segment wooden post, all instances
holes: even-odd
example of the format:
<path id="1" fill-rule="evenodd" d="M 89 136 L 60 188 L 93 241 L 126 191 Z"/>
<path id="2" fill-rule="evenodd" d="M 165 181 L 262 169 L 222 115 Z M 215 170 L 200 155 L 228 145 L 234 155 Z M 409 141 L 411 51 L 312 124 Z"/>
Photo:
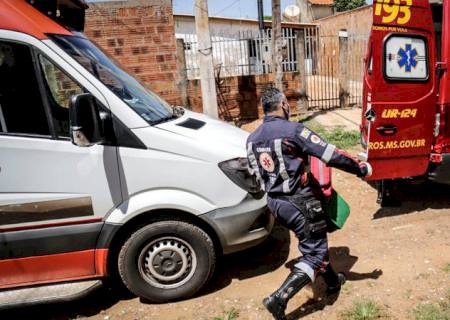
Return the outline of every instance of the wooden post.
<path id="1" fill-rule="evenodd" d="M 176 39 L 177 53 L 177 84 L 180 91 L 182 106 L 190 108 L 187 90 L 188 84 L 187 72 L 186 68 L 185 50 L 185 46 L 184 39 Z"/>
<path id="2" fill-rule="evenodd" d="M 305 29 L 301 29 L 297 31 L 297 67 L 300 77 L 299 100 L 297 104 L 299 113 L 304 113 L 308 110 L 307 89 L 307 78 L 305 64 L 306 55 L 305 54 Z"/>
<path id="3" fill-rule="evenodd" d="M 282 59 L 283 61 L 282 52 L 282 32 L 281 19 L 280 4 L 280 0 L 272 0 L 272 72 L 274 77 L 274 81 L 275 87 L 282 91 L 283 91 L 282 76 L 283 78 Z"/>
<path id="4" fill-rule="evenodd" d="M 347 57 L 349 53 L 348 50 L 348 35 L 347 31 L 341 30 L 339 33 L 339 86 L 340 107 L 345 108 L 349 107 L 349 94 L 350 96 L 349 89 L 348 72 Z"/>
<path id="5" fill-rule="evenodd" d="M 201 90 L 202 94 L 203 110 L 204 113 L 214 118 L 218 118 L 218 108 L 213 60 L 213 50 L 210 36 L 207 0 L 195 0 L 195 17 L 196 31 L 198 42 L 198 48 L 197 57 L 200 73 Z"/>

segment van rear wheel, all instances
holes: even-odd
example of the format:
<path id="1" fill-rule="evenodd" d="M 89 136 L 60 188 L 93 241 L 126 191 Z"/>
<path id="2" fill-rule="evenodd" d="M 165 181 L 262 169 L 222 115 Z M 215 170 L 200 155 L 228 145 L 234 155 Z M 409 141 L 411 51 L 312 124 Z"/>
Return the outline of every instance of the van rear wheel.
<path id="1" fill-rule="evenodd" d="M 196 226 L 186 222 L 176 221 L 161 221 L 143 227 L 134 232 L 121 248 L 118 259 L 118 269 L 123 282 L 130 291 L 142 298 L 155 302 L 164 302 L 189 297 L 196 293 L 207 281 L 214 271 L 216 257 L 213 243 L 210 237 L 201 229 Z"/>

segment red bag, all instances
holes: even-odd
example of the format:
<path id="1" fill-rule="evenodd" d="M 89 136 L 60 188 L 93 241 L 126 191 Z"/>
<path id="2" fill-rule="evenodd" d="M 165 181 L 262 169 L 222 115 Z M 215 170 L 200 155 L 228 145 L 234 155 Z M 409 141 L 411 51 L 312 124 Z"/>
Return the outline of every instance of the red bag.
<path id="1" fill-rule="evenodd" d="M 312 174 L 319 183 L 323 193 L 326 198 L 331 197 L 333 192 L 332 183 L 332 167 L 327 167 L 325 163 L 319 159 L 315 157 L 310 157 L 310 169 Z"/>

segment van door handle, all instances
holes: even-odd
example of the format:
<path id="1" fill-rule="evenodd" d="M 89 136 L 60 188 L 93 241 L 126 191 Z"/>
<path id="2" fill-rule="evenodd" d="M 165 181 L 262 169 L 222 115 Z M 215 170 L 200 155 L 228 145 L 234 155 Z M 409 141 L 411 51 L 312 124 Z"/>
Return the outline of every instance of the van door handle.
<path id="1" fill-rule="evenodd" d="M 385 136 L 391 136 L 396 134 L 397 132 L 397 127 L 393 125 L 387 125 L 385 126 L 381 126 L 376 128 L 377 132 L 382 135 Z"/>

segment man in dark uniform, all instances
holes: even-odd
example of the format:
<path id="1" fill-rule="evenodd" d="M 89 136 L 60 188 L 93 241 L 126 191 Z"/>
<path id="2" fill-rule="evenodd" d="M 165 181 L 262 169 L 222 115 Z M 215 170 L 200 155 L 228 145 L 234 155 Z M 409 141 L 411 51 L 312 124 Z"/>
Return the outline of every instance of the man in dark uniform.
<path id="1" fill-rule="evenodd" d="M 264 299 L 263 303 L 276 319 L 285 319 L 285 311 L 288 301 L 307 284 L 314 281 L 318 275 L 322 275 L 328 287 L 328 293 L 337 292 L 345 281 L 345 276 L 334 272 L 329 262 L 328 246 L 326 233 L 327 225 L 321 206 L 321 193 L 320 186 L 308 171 L 309 156 L 317 157 L 330 166 L 338 168 L 357 175 L 363 177 L 369 174 L 368 164 L 360 163 L 341 150 L 323 140 L 320 136 L 300 123 L 289 122 L 290 108 L 285 95 L 275 88 L 268 88 L 263 92 L 261 100 L 262 106 L 265 113 L 264 123 L 253 133 L 249 137 L 247 143 L 247 152 L 250 169 L 260 182 L 263 189 L 267 192 L 268 205 L 272 213 L 280 223 L 294 232 L 299 240 L 299 249 L 303 256 L 293 269 L 281 287 L 268 297 Z"/>

